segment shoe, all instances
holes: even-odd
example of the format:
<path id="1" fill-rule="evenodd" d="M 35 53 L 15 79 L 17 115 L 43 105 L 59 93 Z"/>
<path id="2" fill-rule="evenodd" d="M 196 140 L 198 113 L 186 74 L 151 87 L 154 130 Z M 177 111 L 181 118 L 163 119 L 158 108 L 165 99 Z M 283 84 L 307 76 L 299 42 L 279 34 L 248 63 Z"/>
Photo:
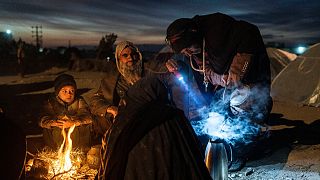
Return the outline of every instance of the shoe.
<path id="1" fill-rule="evenodd" d="M 234 172 L 239 171 L 245 166 L 246 162 L 244 159 L 240 158 L 239 158 L 234 161 L 232 161 L 232 163 L 228 170 L 230 172 Z"/>

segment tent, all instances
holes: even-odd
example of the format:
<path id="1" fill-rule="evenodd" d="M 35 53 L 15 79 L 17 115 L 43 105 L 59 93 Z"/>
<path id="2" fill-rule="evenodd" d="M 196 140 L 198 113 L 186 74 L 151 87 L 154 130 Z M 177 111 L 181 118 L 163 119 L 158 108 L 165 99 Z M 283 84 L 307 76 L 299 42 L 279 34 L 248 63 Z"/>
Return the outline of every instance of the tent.
<path id="1" fill-rule="evenodd" d="M 300 56 L 298 56 L 296 60 L 292 62 L 279 73 L 274 79 L 271 87 L 272 91 L 271 92 L 274 99 L 279 101 L 290 102 L 300 105 L 307 105 L 311 106 L 320 107 L 320 43 L 319 43 L 312 46 L 304 53 Z"/>
<path id="2" fill-rule="evenodd" d="M 315 44 L 309 47 L 303 54 L 304 57 L 314 57 L 319 58 L 320 56 L 320 43 L 316 43 L 318 44 Z"/>
<path id="3" fill-rule="evenodd" d="M 274 48 L 267 48 L 267 53 L 269 57 L 270 61 L 271 79 L 274 79 L 276 76 L 278 74 L 292 61 L 296 59 L 297 55 L 280 49 Z"/>

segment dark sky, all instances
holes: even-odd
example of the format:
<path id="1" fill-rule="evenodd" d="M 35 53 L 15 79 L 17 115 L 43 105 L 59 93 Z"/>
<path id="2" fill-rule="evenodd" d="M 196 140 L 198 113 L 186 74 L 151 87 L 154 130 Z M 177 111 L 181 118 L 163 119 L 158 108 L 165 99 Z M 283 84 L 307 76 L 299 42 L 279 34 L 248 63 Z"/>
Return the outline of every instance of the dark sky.
<path id="1" fill-rule="evenodd" d="M 11 28 L 16 39 L 20 37 L 27 42 L 32 42 L 31 26 L 42 25 L 44 46 L 55 46 L 60 45 L 67 46 L 70 39 L 72 45 L 97 45 L 102 36 L 108 33 L 114 33 L 118 35 L 118 40 L 130 40 L 137 44 L 148 43 L 153 43 L 160 44 L 164 43 L 165 34 L 167 26 L 175 19 L 183 17 L 192 17 L 198 15 L 220 12 L 230 15 L 237 19 L 245 20 L 255 24 L 259 27 L 264 38 L 265 42 L 275 41 L 280 42 L 284 42 L 289 45 L 294 44 L 314 43 L 320 41 L 320 0 L 212 0 L 0 0 L 0 32 Z"/>

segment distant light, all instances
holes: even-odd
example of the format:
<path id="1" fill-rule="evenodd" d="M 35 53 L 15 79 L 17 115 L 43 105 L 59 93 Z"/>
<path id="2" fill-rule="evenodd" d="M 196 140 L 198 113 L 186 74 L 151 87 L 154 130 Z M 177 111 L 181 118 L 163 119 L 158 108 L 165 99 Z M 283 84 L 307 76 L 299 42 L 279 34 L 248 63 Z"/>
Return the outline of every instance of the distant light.
<path id="1" fill-rule="evenodd" d="M 6 31 L 7 34 L 11 34 L 13 32 L 9 29 L 7 30 Z"/>
<path id="2" fill-rule="evenodd" d="M 295 51 L 296 51 L 297 54 L 301 54 L 305 52 L 307 48 L 303 46 L 298 46 L 300 47 L 297 47 Z"/>
<path id="3" fill-rule="evenodd" d="M 43 48 L 39 48 L 39 52 L 43 52 Z"/>

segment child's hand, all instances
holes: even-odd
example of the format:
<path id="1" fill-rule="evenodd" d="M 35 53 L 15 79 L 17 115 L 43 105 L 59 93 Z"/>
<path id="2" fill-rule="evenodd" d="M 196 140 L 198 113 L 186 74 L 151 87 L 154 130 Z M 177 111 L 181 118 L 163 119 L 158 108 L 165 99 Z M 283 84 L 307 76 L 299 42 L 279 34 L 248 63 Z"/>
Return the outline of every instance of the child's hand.
<path id="1" fill-rule="evenodd" d="M 57 120 L 57 123 L 56 121 L 54 126 L 58 127 L 62 129 L 63 128 L 69 128 L 74 125 L 77 125 L 76 122 L 63 120 Z"/>
<path id="2" fill-rule="evenodd" d="M 65 123 L 61 122 L 64 120 L 57 120 L 53 122 L 52 122 L 51 126 L 62 128 L 63 128 L 63 124 Z"/>

